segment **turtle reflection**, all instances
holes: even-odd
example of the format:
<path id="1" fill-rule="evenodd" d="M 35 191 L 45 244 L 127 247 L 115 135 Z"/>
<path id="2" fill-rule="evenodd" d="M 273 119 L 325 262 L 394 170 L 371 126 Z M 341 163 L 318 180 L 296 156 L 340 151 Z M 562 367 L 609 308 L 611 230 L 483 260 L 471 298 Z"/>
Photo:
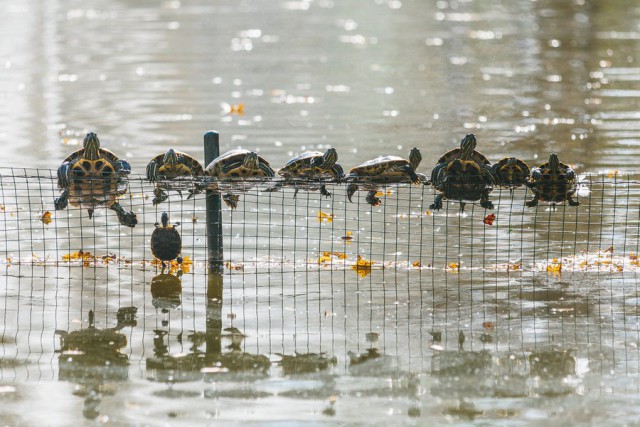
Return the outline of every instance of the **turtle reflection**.
<path id="1" fill-rule="evenodd" d="M 155 308 L 165 310 L 178 308 L 181 304 L 182 283 L 180 277 L 180 270 L 177 276 L 172 274 L 163 272 L 153 277 L 150 288 L 152 297 L 152 303 Z"/>
<path id="2" fill-rule="evenodd" d="M 117 316 L 117 324 L 114 328 L 99 329 L 95 327 L 95 316 L 93 310 L 89 311 L 88 318 L 89 326 L 85 329 L 70 332 L 58 330 L 56 334 L 60 336 L 59 380 L 75 382 L 79 385 L 74 394 L 84 398 L 84 404 L 83 415 L 90 420 L 100 416 L 100 405 L 103 396 L 114 394 L 116 390 L 109 386 L 114 383 L 124 382 L 128 380 L 128 356 L 119 351 L 127 345 L 127 339 L 125 335 L 119 332 L 123 327 L 135 327 L 137 307 L 126 307 L 118 309 Z"/>

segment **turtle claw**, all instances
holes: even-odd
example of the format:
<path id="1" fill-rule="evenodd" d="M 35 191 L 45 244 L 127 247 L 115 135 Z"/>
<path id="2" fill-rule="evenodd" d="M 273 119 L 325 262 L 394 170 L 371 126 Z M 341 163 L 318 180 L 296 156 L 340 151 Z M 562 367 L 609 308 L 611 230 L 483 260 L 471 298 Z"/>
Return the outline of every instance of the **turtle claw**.
<path id="1" fill-rule="evenodd" d="M 372 206 L 375 207 L 379 206 L 381 203 L 381 199 L 375 196 L 377 192 L 378 191 L 369 191 L 367 195 L 365 200 Z"/>
<path id="2" fill-rule="evenodd" d="M 326 186 L 325 185 L 321 185 L 320 190 L 321 195 L 327 197 L 331 197 L 331 195 L 333 194 L 326 190 Z"/>
<path id="3" fill-rule="evenodd" d="M 442 202 L 443 198 L 442 195 L 437 195 L 435 198 L 434 203 L 429 206 L 429 209 L 434 210 L 440 210 L 443 208 L 443 204 Z"/>
<path id="4" fill-rule="evenodd" d="M 239 197 L 238 195 L 230 194 L 225 194 L 223 197 L 223 201 L 232 209 L 236 209 L 239 201 Z"/>
<path id="5" fill-rule="evenodd" d="M 168 197 L 168 193 L 161 188 L 157 187 L 154 191 L 154 199 L 152 200 L 153 206 L 155 206 L 167 200 L 169 196 Z"/>
<path id="6" fill-rule="evenodd" d="M 580 202 L 577 200 L 572 199 L 574 198 L 568 198 L 567 200 L 569 205 L 572 206 L 576 206 L 576 207 L 580 205 Z"/>
<path id="7" fill-rule="evenodd" d="M 347 188 L 347 194 L 348 200 L 352 203 L 353 203 L 352 198 L 355 193 L 358 189 L 358 187 L 357 185 L 352 183 Z"/>
<path id="8" fill-rule="evenodd" d="M 120 224 L 131 228 L 135 227 L 138 222 L 136 214 L 132 212 L 126 212 L 117 202 L 110 205 L 110 209 L 115 211 L 119 219 Z"/>
<path id="9" fill-rule="evenodd" d="M 54 199 L 54 205 L 56 210 L 64 210 L 68 205 L 68 194 L 66 191 L 59 197 Z"/>

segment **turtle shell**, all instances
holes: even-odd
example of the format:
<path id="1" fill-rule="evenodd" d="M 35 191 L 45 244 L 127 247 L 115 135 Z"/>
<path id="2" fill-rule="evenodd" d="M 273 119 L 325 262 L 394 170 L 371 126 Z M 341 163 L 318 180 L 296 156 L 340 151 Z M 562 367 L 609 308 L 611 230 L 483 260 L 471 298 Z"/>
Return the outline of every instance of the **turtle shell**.
<path id="1" fill-rule="evenodd" d="M 175 226 L 168 224 L 168 218 L 166 222 L 165 214 L 163 214 L 163 218 L 162 225 L 157 224 L 151 236 L 151 250 L 154 256 L 162 261 L 170 261 L 177 258 L 180 254 L 182 248 L 181 237 Z"/>
<path id="2" fill-rule="evenodd" d="M 279 175 L 285 178 L 289 177 L 304 176 L 334 175 L 331 168 L 323 168 L 319 166 L 312 166 L 312 165 L 316 159 L 322 159 L 325 153 L 316 151 L 308 151 L 300 154 L 289 160 L 278 172 Z"/>
<path id="3" fill-rule="evenodd" d="M 115 154 L 105 148 L 100 148 L 97 153 L 97 157 L 94 161 L 86 158 L 84 148 L 73 153 L 63 161 L 69 165 L 69 203 L 74 206 L 85 206 L 92 208 L 99 206 L 109 206 L 115 202 L 116 198 L 126 192 L 126 184 L 119 178 L 116 168 L 116 163 L 119 159 Z"/>
<path id="4" fill-rule="evenodd" d="M 441 191 L 445 197 L 449 199 L 469 201 L 476 201 L 480 199 L 485 191 L 491 188 L 492 181 L 488 175 L 488 171 L 475 161 L 471 160 L 463 160 L 456 158 L 446 164 L 442 173 L 436 183 L 436 190 Z"/>
<path id="5" fill-rule="evenodd" d="M 523 161 L 514 157 L 509 157 L 501 160 L 495 164 L 492 167 L 495 174 L 500 185 L 510 188 L 515 188 L 526 184 L 529 180 L 530 170 L 527 164 Z"/>
<path id="6" fill-rule="evenodd" d="M 205 169 L 205 175 L 213 176 L 221 179 L 232 178 L 268 177 L 272 177 L 276 174 L 268 162 L 258 154 L 258 168 L 249 168 L 244 166 L 244 161 L 251 152 L 251 151 L 243 149 L 235 149 L 225 153 L 213 160 Z"/>
<path id="7" fill-rule="evenodd" d="M 577 181 L 573 177 L 573 170 L 569 165 L 559 162 L 557 171 L 552 169 L 548 162 L 541 165 L 537 168 L 539 175 L 532 177 L 529 186 L 536 197 L 540 201 L 555 203 L 563 202 L 573 197 L 577 191 L 578 187 Z"/>
<path id="8" fill-rule="evenodd" d="M 381 156 L 365 162 L 360 165 L 350 169 L 349 173 L 351 178 L 367 178 L 367 177 L 382 181 L 396 181 L 398 182 L 408 180 L 406 173 L 403 168 L 411 165 L 408 160 L 398 156 L 391 156 Z"/>
<path id="9" fill-rule="evenodd" d="M 204 169 L 198 160 L 187 154 L 174 150 L 177 158 L 177 163 L 173 164 L 164 164 L 164 158 L 166 153 L 159 154 L 150 161 L 149 165 L 155 163 L 157 170 L 156 172 L 157 176 L 166 179 L 171 179 L 183 176 L 200 176 L 204 174 Z M 147 167 L 147 172 L 149 169 L 148 165 Z"/>

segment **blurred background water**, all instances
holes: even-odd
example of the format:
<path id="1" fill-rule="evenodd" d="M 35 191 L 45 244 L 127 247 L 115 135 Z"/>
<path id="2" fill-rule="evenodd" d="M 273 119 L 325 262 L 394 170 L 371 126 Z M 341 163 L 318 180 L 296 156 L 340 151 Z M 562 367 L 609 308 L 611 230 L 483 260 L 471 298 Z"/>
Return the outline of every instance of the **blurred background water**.
<path id="1" fill-rule="evenodd" d="M 256 149 L 277 167 L 302 150 L 335 146 L 345 169 L 381 154 L 407 155 L 411 146 L 420 146 L 424 159 L 418 171 L 428 173 L 438 157 L 472 131 L 478 138 L 480 150 L 493 160 L 515 154 L 533 165 L 545 162 L 552 150 L 579 172 L 636 171 L 640 144 L 640 4 L 623 0 L 591 1 L 260 0 L 94 1 L 24 0 L 6 5 L 0 17 L 0 166 L 55 169 L 81 142 L 86 131 L 97 131 L 103 145 L 131 162 L 134 173 L 141 174 L 152 156 L 173 147 L 202 158 L 202 134 L 211 128 L 221 132 L 221 151 L 237 147 Z M 236 273 L 225 276 L 223 306 L 207 300 L 203 269 L 184 274 L 177 295 L 174 280 L 164 277 L 167 295 L 153 294 L 153 272 L 135 267 L 86 268 L 14 267 L 5 269 L 0 290 L 4 303 L 0 363 L 0 422 L 9 425 L 76 425 L 86 418 L 119 425 L 263 422 L 289 422 L 436 425 L 441 424 L 544 425 L 551 419 L 560 425 L 636 423 L 640 370 L 637 281 L 633 274 L 557 275 L 471 271 L 466 274 L 373 271 L 363 283 L 353 271 L 252 274 Z M 242 352 L 256 356 L 251 376 L 215 367 L 215 357 L 239 351 L 234 339 L 242 341 Z M 280 356 L 322 352 L 336 359 L 328 371 L 315 372 L 318 359 L 290 373 Z M 82 329 L 90 332 L 76 343 L 70 332 Z M 126 308 L 136 306 L 136 322 L 130 321 Z M 44 399 L 51 403 L 46 411 L 33 411 Z M 89 369 L 106 360 L 111 369 Z M 621 229 L 614 215 L 607 227 Z M 235 215 L 234 231 L 243 225 Z M 565 227 L 555 216 L 554 228 Z"/>

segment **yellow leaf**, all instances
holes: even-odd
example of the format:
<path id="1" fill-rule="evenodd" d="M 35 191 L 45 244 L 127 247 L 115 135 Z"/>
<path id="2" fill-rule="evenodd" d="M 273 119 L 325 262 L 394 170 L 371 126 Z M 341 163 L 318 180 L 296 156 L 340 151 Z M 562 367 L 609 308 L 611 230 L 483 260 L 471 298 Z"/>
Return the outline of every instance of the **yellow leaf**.
<path id="1" fill-rule="evenodd" d="M 413 267 L 417 267 L 418 268 L 422 267 L 421 261 L 419 259 L 418 261 L 414 261 L 412 264 Z"/>
<path id="2" fill-rule="evenodd" d="M 611 246 L 604 251 L 606 253 L 612 253 L 614 252 L 614 248 L 615 247 Z"/>
<path id="3" fill-rule="evenodd" d="M 232 270 L 240 271 L 244 270 L 244 266 L 241 264 L 233 264 L 229 262 L 227 262 L 226 261 L 225 266 L 227 269 Z"/>
<path id="4" fill-rule="evenodd" d="M 452 262 L 448 264 L 447 269 L 448 270 L 454 272 L 459 271 L 460 267 L 459 264 L 455 263 L 456 262 Z"/>
<path id="5" fill-rule="evenodd" d="M 334 218 L 334 215 L 332 214 L 328 214 L 321 211 L 318 211 L 318 221 L 321 222 L 324 220 L 324 221 L 328 222 L 332 222 Z"/>
<path id="6" fill-rule="evenodd" d="M 361 256 L 359 254 L 357 259 L 356 264 L 351 267 L 354 271 L 355 270 L 360 278 L 364 278 L 370 274 L 372 269 L 373 261 L 366 260 Z"/>
<path id="7" fill-rule="evenodd" d="M 318 258 L 318 264 L 332 263 L 332 259 L 330 255 L 323 255 Z"/>
<path id="8" fill-rule="evenodd" d="M 609 170 L 608 176 L 609 178 L 613 178 L 617 176 L 619 174 L 619 170 L 611 170 L 610 172 Z"/>
<path id="9" fill-rule="evenodd" d="M 43 223 L 48 225 L 48 224 L 52 222 L 51 216 L 51 212 L 47 211 L 45 212 L 44 212 L 40 219 Z"/>

